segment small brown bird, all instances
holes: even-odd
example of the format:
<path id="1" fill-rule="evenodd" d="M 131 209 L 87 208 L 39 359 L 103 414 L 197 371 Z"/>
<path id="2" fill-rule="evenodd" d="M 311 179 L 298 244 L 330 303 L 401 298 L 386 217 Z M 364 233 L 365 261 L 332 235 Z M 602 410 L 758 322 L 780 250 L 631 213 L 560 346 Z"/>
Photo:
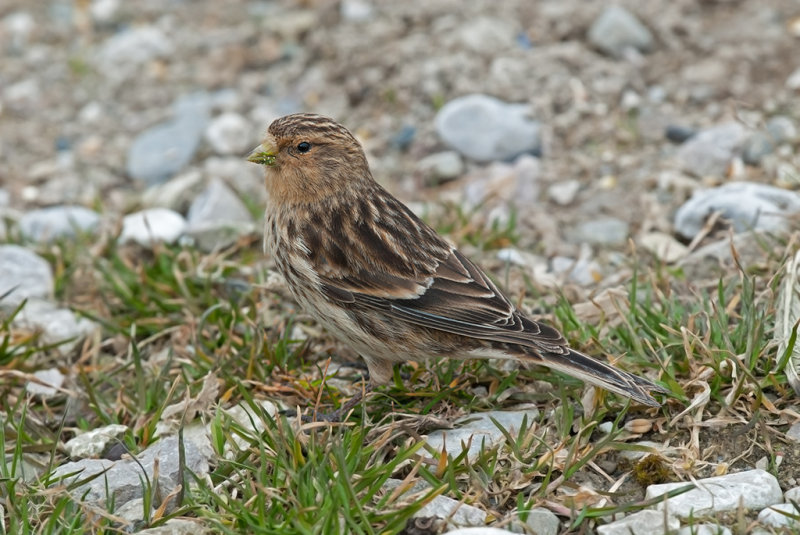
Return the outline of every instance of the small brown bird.
<path id="1" fill-rule="evenodd" d="M 328 118 L 312 114 L 293 114 L 272 121 L 261 145 L 250 154 L 247 160 L 265 166 L 269 197 L 266 210 L 265 251 L 272 256 L 298 303 L 321 324 L 364 357 L 369 371 L 370 387 L 390 381 L 394 363 L 431 357 L 466 358 L 506 358 L 547 366 L 650 406 L 661 406 L 648 392 L 669 392 L 660 386 L 569 348 L 563 336 L 554 328 L 524 316 L 496 286 L 487 275 L 374 180 L 361 145 L 347 129 Z M 335 420 L 361 399 L 359 395 L 331 415 Z"/>

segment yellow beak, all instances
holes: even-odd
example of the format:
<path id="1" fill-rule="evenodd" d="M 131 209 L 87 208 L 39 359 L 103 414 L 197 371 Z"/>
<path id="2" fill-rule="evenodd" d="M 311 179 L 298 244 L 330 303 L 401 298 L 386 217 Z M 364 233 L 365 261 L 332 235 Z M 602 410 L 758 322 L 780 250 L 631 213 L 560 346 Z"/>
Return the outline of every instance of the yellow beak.
<path id="1" fill-rule="evenodd" d="M 273 166 L 276 162 L 277 148 L 271 136 L 268 136 L 265 140 L 248 155 L 247 160 L 253 163 L 262 165 Z"/>

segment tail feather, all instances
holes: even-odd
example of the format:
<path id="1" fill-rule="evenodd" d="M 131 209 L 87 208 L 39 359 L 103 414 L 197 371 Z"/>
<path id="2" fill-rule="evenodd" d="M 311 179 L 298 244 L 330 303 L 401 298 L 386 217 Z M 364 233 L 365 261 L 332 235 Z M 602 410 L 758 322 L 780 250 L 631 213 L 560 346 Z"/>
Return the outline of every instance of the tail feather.
<path id="1" fill-rule="evenodd" d="M 540 364 L 562 372 L 610 391 L 623 395 L 648 406 L 657 407 L 662 405 L 651 396 L 651 392 L 668 394 L 669 390 L 646 379 L 618 369 L 597 359 L 583 354 L 570 348 L 564 347 L 565 353 L 542 353 Z"/>

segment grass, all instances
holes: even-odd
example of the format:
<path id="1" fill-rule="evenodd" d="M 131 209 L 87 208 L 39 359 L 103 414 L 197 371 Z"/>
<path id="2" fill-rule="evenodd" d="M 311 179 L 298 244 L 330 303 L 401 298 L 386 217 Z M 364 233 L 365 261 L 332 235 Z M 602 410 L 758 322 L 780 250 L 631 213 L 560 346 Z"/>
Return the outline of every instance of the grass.
<path id="1" fill-rule="evenodd" d="M 587 531 L 613 513 L 641 509 L 647 477 L 683 480 L 748 467 L 764 456 L 769 470 L 782 479 L 793 462 L 780 432 L 788 424 L 782 412 L 794 402 L 783 371 L 787 358 L 777 360 L 771 334 L 779 267 L 784 260 L 780 244 L 770 244 L 778 252 L 753 265 L 732 267 L 710 285 L 689 280 L 681 270 L 664 266 L 643 255 L 633 256 L 631 275 L 620 300 L 599 317 L 589 317 L 565 298 L 537 287 L 513 266 L 497 274 L 528 309 L 547 310 L 575 347 L 593 354 L 619 356 L 623 368 L 657 377 L 674 395 L 660 410 L 633 409 L 620 397 L 599 392 L 593 403 L 579 381 L 538 368 L 507 368 L 501 363 L 481 361 L 443 361 L 401 366 L 393 380 L 341 425 L 304 424 L 296 419 L 266 411 L 260 402 L 267 399 L 283 407 L 333 409 L 357 389 L 360 369 L 345 367 L 325 378 L 329 357 L 352 356 L 316 328 L 285 295 L 265 288 L 273 286 L 254 240 L 245 239 L 228 250 L 208 256 L 188 248 L 159 246 L 152 251 L 117 246 L 113 241 L 94 245 L 85 237 L 41 251 L 55 267 L 58 300 L 101 325 L 101 332 L 64 356 L 12 322 L 18 311 L 4 312 L 0 324 L 0 494 L 4 515 L 0 533 L 118 533 L 124 530 L 111 505 L 102 511 L 50 480 L 53 469 L 66 461 L 63 443 L 80 432 L 115 422 L 129 427 L 122 443 L 134 454 L 155 443 L 162 416 L 178 403 L 202 399 L 187 417 L 207 423 L 216 455 L 208 478 L 185 475 L 192 487 L 171 498 L 174 508 L 159 508 L 165 498 L 154 493 L 154 509 L 140 527 L 158 526 L 175 517 L 194 518 L 216 533 L 403 533 L 412 516 L 439 494 L 481 509 L 498 527 L 524 521 L 532 509 L 543 505 L 559 513 L 572 531 Z M 505 445 L 483 449 L 477 458 L 431 458 L 421 437 L 437 424 L 471 412 L 508 409 L 522 403 L 536 404 L 541 417 L 505 434 Z M 518 242 L 515 222 L 482 228 L 468 226 L 469 214 L 456 213 L 447 224 L 454 239 L 488 251 Z M 69 378 L 68 389 L 75 394 L 43 400 L 26 394 L 25 385 L 34 371 L 58 366 Z M 625 451 L 650 449 L 635 443 L 642 438 L 638 425 L 647 429 L 644 438 L 671 445 L 652 469 L 621 459 Z M 427 485 L 413 497 L 385 487 L 389 478 Z M 222 409 L 237 405 L 248 408 L 252 425 L 244 425 Z M 714 421 L 732 424 L 737 434 L 715 432 Z M 217 389 L 209 396 L 205 379 L 214 376 Z"/>

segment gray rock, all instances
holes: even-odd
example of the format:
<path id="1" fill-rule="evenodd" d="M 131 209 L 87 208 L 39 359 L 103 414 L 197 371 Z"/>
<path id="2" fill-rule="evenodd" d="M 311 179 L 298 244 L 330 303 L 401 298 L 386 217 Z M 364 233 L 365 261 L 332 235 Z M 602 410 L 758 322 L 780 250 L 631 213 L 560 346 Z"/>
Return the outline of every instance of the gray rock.
<path id="1" fill-rule="evenodd" d="M 76 436 L 65 443 L 64 446 L 69 456 L 74 459 L 85 458 L 90 458 L 99 456 L 107 450 L 109 443 L 125 433 L 128 429 L 126 425 L 113 424 L 91 430 Z"/>
<path id="2" fill-rule="evenodd" d="M 520 104 L 509 104 L 489 96 L 478 94 L 474 94 L 455 99 L 447 103 L 437 114 L 435 121 L 436 131 L 443 141 L 466 157 L 478 161 L 508 160 L 525 153 L 536 153 L 540 151 L 540 123 L 527 117 L 528 106 Z"/>
<path id="3" fill-rule="evenodd" d="M 788 515 L 799 516 L 800 512 L 792 503 L 778 503 L 762 510 L 758 516 L 758 521 L 763 525 L 771 527 L 784 527 L 795 528 L 800 527 L 800 521 L 796 520 Z"/>
<path id="4" fill-rule="evenodd" d="M 80 461 L 66 463 L 56 468 L 51 479 L 52 483 L 67 485 L 73 495 L 80 498 L 82 502 L 102 507 L 109 503 L 112 498 L 116 508 L 134 499 L 141 498 L 143 489 L 142 484 L 146 475 L 152 485 L 158 484 L 161 497 L 167 496 L 179 484 L 184 484 L 179 478 L 182 472 L 179 461 L 178 437 L 167 437 L 137 455 L 138 463 L 132 459 L 113 461 L 102 459 L 85 459 Z M 183 472 L 189 482 L 194 478 L 186 472 L 187 469 L 200 479 L 209 473 L 209 459 L 201 455 L 193 443 L 188 441 L 184 443 L 185 465 Z M 153 464 L 158 459 L 158 482 L 153 480 Z M 106 472 L 90 481 L 86 481 L 89 477 Z"/>
<path id="5" fill-rule="evenodd" d="M 525 523 L 528 528 L 527 532 L 536 535 L 558 535 L 561 526 L 558 517 L 548 509 L 537 507 L 528 512 L 528 516 Z"/>
<path id="6" fill-rule="evenodd" d="M 581 184 L 578 180 L 570 179 L 557 182 L 553 184 L 549 187 L 547 192 L 550 199 L 557 204 L 562 206 L 566 206 L 572 203 L 580 190 Z"/>
<path id="7" fill-rule="evenodd" d="M 700 524 L 695 524 L 687 526 L 683 526 L 677 533 L 677 535 L 731 535 L 731 530 L 727 527 L 714 524 L 704 523 Z"/>
<path id="8" fill-rule="evenodd" d="M 604 217 L 591 221 L 587 221 L 580 224 L 567 233 L 568 239 L 574 243 L 587 243 L 593 245 L 616 246 L 625 244 L 629 234 L 629 224 L 622 220 L 612 217 Z"/>
<path id="9" fill-rule="evenodd" d="M 505 436 L 494 423 L 493 419 L 513 436 L 518 432 L 525 417 L 529 425 L 538 418 L 538 410 L 534 408 L 514 411 L 492 411 L 464 416 L 456 421 L 454 429 L 432 431 L 426 438 L 427 444 L 435 451 L 440 453 L 444 450 L 449 456 L 456 457 L 468 446 L 468 457 L 471 461 L 477 458 L 482 448 L 489 449 L 505 442 Z M 423 452 L 422 456 L 429 456 Z"/>
<path id="10" fill-rule="evenodd" d="M 454 151 L 442 151 L 444 152 L 435 153 L 425 157 L 420 160 L 417 165 L 417 169 L 425 175 L 429 176 L 434 182 L 445 181 L 455 179 L 463 173 L 465 168 L 464 163 L 458 152 Z"/>
<path id="11" fill-rule="evenodd" d="M 775 148 L 771 136 L 762 132 L 756 132 L 748 138 L 743 147 L 742 154 L 742 158 L 745 163 L 749 165 L 759 165 L 763 157 L 773 152 Z"/>
<path id="12" fill-rule="evenodd" d="M 255 146 L 254 130 L 246 119 L 237 113 L 228 112 L 220 115 L 212 120 L 205 131 L 205 138 L 209 143 L 214 152 L 221 155 L 242 154 L 251 149 Z"/>
<path id="13" fill-rule="evenodd" d="M 680 168 L 686 172 L 698 177 L 712 176 L 721 177 L 726 175 L 731 162 L 748 138 L 748 132 L 741 124 L 733 122 L 719 125 L 702 131 L 690 138 L 681 145 L 677 152 L 677 157 Z"/>
<path id="14" fill-rule="evenodd" d="M 792 119 L 786 116 L 776 116 L 769 119 L 766 124 L 766 129 L 774 142 L 778 144 L 789 142 L 790 143 L 798 139 L 799 136 L 797 127 Z"/>
<path id="15" fill-rule="evenodd" d="M 2 188 L 0 188 L 0 207 L 5 207 L 9 206 L 10 202 L 10 193 L 6 190 Z"/>
<path id="16" fill-rule="evenodd" d="M 637 240 L 638 244 L 664 263 L 674 263 L 682 259 L 688 255 L 689 251 L 687 247 L 668 234 L 660 232 L 654 231 L 639 236 Z"/>
<path id="17" fill-rule="evenodd" d="M 642 52 L 647 52 L 652 50 L 654 46 L 653 36 L 649 29 L 645 26 L 630 12 L 622 6 L 613 5 L 606 8 L 593 23 L 588 32 L 588 40 L 592 45 L 608 55 L 621 58 L 627 48 L 634 48 Z"/>
<path id="18" fill-rule="evenodd" d="M 3 275 L 0 279 L 0 308 L 13 308 L 20 304 L 24 299 L 35 298 L 50 298 L 53 294 L 54 286 L 52 270 L 48 262 L 34 253 L 22 247 L 15 245 L 0 245 L 0 271 Z"/>
<path id="19" fill-rule="evenodd" d="M 122 230 L 119 239 L 121 243 L 135 242 L 147 248 L 156 242 L 173 243 L 182 235 L 186 227 L 186 221 L 179 213 L 163 208 L 152 208 L 131 214 L 123 218 Z"/>
<path id="20" fill-rule="evenodd" d="M 52 398 L 60 394 L 60 390 L 63 386 L 66 377 L 56 368 L 36 370 L 32 375 L 41 382 L 29 382 L 26 386 L 26 390 L 29 394 L 37 396 L 41 398 Z"/>
<path id="21" fill-rule="evenodd" d="M 189 209 L 187 220 L 186 235 L 194 240 L 202 250 L 209 251 L 232 244 L 238 237 L 255 231 L 255 225 L 247 208 L 235 193 L 221 180 L 213 179 L 203 193 L 195 199 Z"/>
<path id="22" fill-rule="evenodd" d="M 96 57 L 96 61 L 103 74 L 113 80 L 121 81 L 133 75 L 140 66 L 157 58 L 167 58 L 173 53 L 174 47 L 171 41 L 157 28 L 153 26 L 138 26 L 113 35 L 106 40 L 101 47 Z"/>
<path id="23" fill-rule="evenodd" d="M 51 241 L 63 237 L 74 237 L 76 232 L 89 232 L 95 229 L 101 219 L 96 212 L 80 206 L 54 206 L 28 212 L 23 215 L 18 222 L 20 230 L 23 236 L 29 239 L 41 242 Z"/>
<path id="24" fill-rule="evenodd" d="M 657 533 L 667 533 L 676 530 L 680 527 L 680 523 L 678 519 L 672 516 L 667 516 L 665 525 L 665 516 L 663 512 L 651 510 L 643 510 L 627 516 L 619 520 L 598 527 L 596 532 L 600 535 L 649 535 Z"/>
<path id="25" fill-rule="evenodd" d="M 707 218 L 715 212 L 721 212 L 723 217 L 731 222 L 736 232 L 755 230 L 771 232 L 780 232 L 789 229 L 788 216 L 800 213 L 800 195 L 794 192 L 763 184 L 747 182 L 733 182 L 714 188 L 696 191 L 692 197 L 678 209 L 675 215 L 675 229 L 681 235 L 689 239 L 693 238 L 703 227 Z"/>
<path id="26" fill-rule="evenodd" d="M 559 256 L 553 257 L 550 262 L 550 271 L 571 281 L 584 286 L 590 286 L 598 282 L 603 279 L 603 271 L 602 266 L 589 255 L 581 254 L 578 259 L 569 257 Z"/>
<path id="27" fill-rule="evenodd" d="M 156 184 L 148 188 L 142 195 L 142 204 L 148 208 L 166 208 L 177 211 L 182 211 L 188 208 L 193 198 L 202 191 L 203 183 L 203 176 L 201 172 L 195 169 L 191 169 L 161 184 Z"/>
<path id="28" fill-rule="evenodd" d="M 56 345 L 62 352 L 66 353 L 70 351 L 87 336 L 91 334 L 98 327 L 95 323 L 87 318 L 79 317 L 69 309 L 59 308 L 51 302 L 35 298 L 30 298 L 25 306 L 13 320 L 13 325 L 18 328 L 39 332 L 41 343 Z"/>
<path id="29" fill-rule="evenodd" d="M 36 23 L 32 15 L 25 11 L 14 11 L 5 16 L 1 21 L 4 32 L 10 39 L 11 48 L 18 53 L 22 52 L 27 46 L 30 34 L 36 27 Z"/>
<path id="30" fill-rule="evenodd" d="M 694 489 L 659 503 L 658 509 L 667 508 L 670 514 L 682 518 L 695 517 L 735 510 L 740 506 L 747 510 L 759 510 L 782 502 L 783 494 L 776 478 L 764 470 L 750 470 L 742 472 L 698 480 Z M 646 499 L 653 499 L 683 486 L 688 483 L 667 483 L 658 485 L 650 485 L 646 491 Z"/>
<path id="31" fill-rule="evenodd" d="M 193 159 L 209 119 L 210 107 L 210 98 L 204 93 L 197 93 L 180 98 L 175 106 L 175 117 L 171 120 L 154 126 L 141 133 L 133 142 L 128 152 L 127 161 L 127 173 L 133 178 L 151 184 L 163 182 L 186 166 Z"/>
<path id="32" fill-rule="evenodd" d="M 238 193 L 239 197 L 249 199 L 258 206 L 263 206 L 267 198 L 266 189 L 264 185 L 264 172 L 262 166 L 255 165 L 240 157 L 210 157 L 204 162 L 203 171 L 209 179 L 221 179 Z"/>
<path id="33" fill-rule="evenodd" d="M 217 221 L 229 221 L 252 222 L 252 218 L 246 206 L 240 199 L 222 180 L 212 179 L 204 192 L 196 198 L 190 207 L 187 216 L 187 222 L 190 229 L 193 225 Z"/>

